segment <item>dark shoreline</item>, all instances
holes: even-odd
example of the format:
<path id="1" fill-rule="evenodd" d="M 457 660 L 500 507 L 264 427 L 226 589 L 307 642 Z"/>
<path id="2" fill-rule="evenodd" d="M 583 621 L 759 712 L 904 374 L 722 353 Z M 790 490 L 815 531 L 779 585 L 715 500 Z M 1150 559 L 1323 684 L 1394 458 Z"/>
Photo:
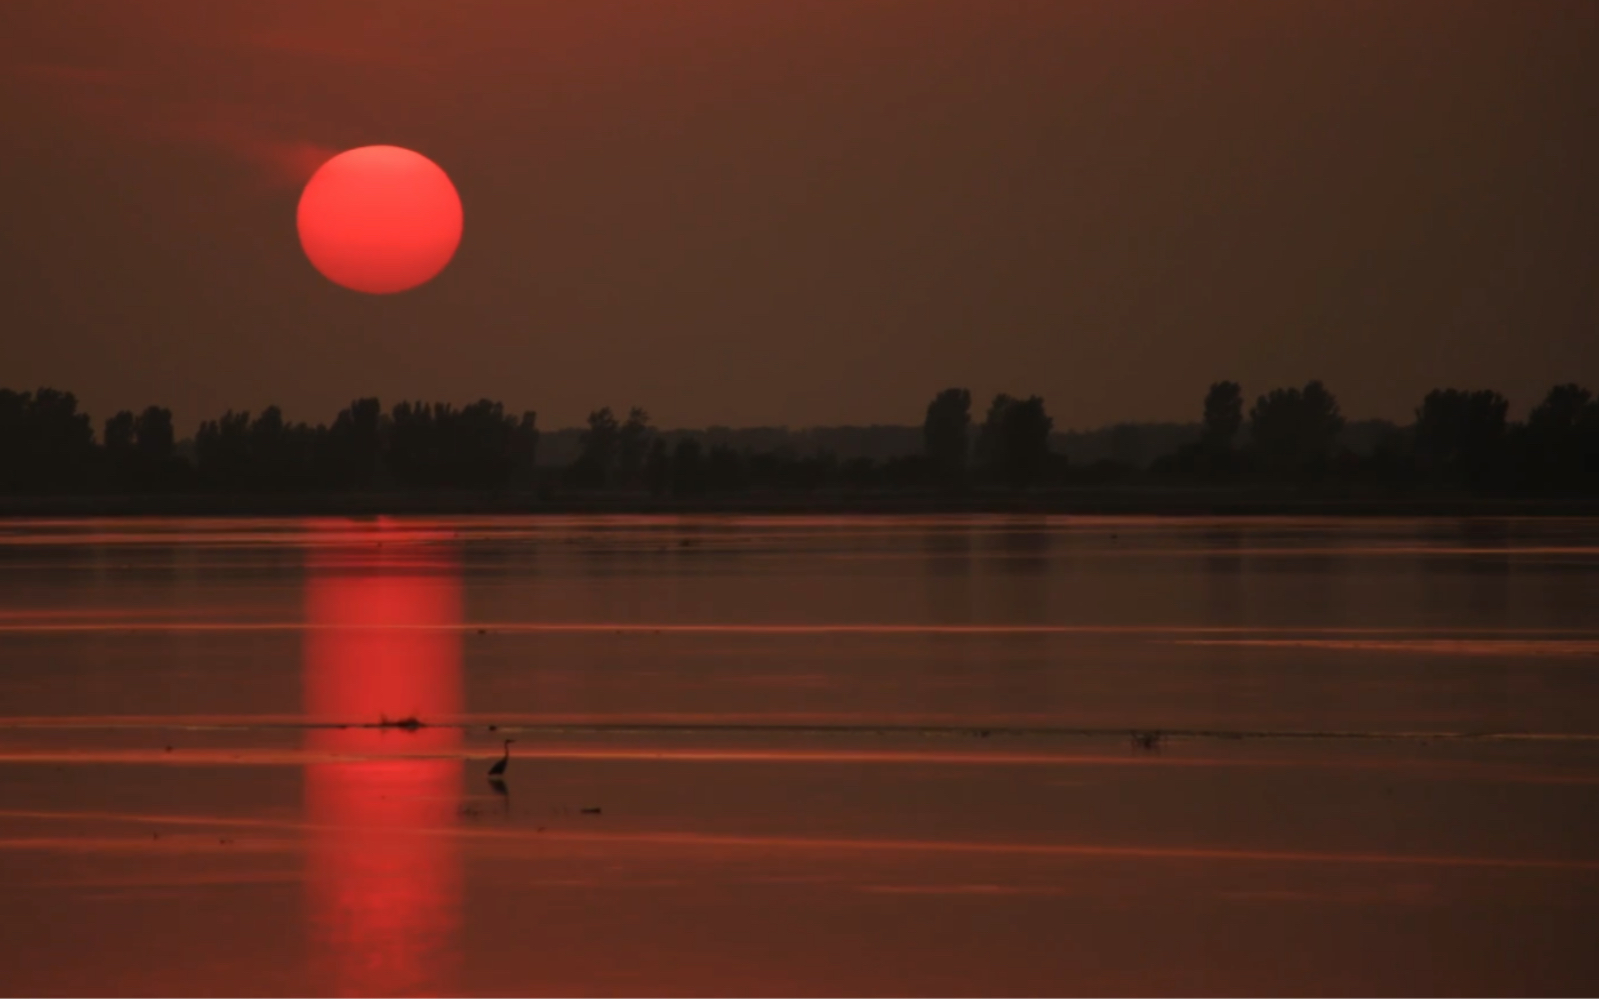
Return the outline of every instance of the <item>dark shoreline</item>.
<path id="1" fill-rule="evenodd" d="M 626 493 L 412 493 L 390 492 L 274 495 L 190 494 L 142 495 L 0 496 L 0 518 L 191 517 L 264 517 L 424 515 L 962 515 L 977 514 L 1210 517 L 1290 516 L 1403 517 L 1599 517 L 1599 497 L 1527 498 L 1491 498 L 1464 496 L 1350 496 L 1276 490 L 1177 488 L 1112 489 L 1076 488 L 1027 492 L 746 494 L 718 496 L 666 497 Z"/>

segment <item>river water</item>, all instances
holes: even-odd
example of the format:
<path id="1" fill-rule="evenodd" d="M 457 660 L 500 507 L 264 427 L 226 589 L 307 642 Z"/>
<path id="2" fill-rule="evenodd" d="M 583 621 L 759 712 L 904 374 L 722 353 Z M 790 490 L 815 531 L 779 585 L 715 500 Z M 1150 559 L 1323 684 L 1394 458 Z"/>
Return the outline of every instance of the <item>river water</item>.
<path id="1" fill-rule="evenodd" d="M 705 994 L 1590 993 L 1599 989 L 1591 929 L 1599 912 L 1599 521 L 958 517 L 7 521 L 0 525 L 0 984 L 4 994 Z M 503 782 L 486 776 L 512 738 Z"/>

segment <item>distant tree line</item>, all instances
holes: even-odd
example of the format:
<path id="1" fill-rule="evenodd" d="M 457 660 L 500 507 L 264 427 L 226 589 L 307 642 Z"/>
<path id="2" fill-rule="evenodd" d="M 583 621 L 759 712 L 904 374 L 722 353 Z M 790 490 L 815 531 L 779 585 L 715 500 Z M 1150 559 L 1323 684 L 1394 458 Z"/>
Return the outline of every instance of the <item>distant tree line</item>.
<path id="1" fill-rule="evenodd" d="M 0 491 L 31 493 L 208 491 L 250 493 L 462 488 L 490 490 L 532 485 L 538 435 L 535 413 L 508 416 L 500 403 L 485 400 L 458 409 L 450 405 L 403 402 L 385 414 L 377 399 L 356 400 L 327 426 L 288 422 L 274 405 L 255 415 L 234 410 L 200 424 L 188 454 L 179 454 L 170 410 L 152 406 L 139 413 L 121 412 L 108 419 L 97 442 L 89 415 L 79 412 L 74 395 L 45 388 L 33 393 L 0 390 Z"/>
<path id="2" fill-rule="evenodd" d="M 1224 380 L 1211 386 L 1202 403 L 1198 433 L 1146 467 L 1109 458 L 1077 465 L 1051 449 L 1053 422 L 1041 398 L 996 395 L 977 424 L 969 390 L 952 387 L 936 394 L 925 410 L 919 451 L 888 457 L 841 457 L 827 448 L 735 447 L 703 432 L 658 431 L 641 407 L 621 419 L 608 407 L 590 413 L 573 459 L 557 469 L 537 466 L 540 432 L 534 412 L 513 415 L 489 399 L 464 406 L 406 401 L 384 410 L 377 399 L 358 399 L 326 425 L 288 422 L 276 406 L 255 414 L 231 411 L 201 423 L 192 440 L 179 444 L 169 409 L 117 412 L 99 434 L 72 394 L 47 388 L 32 392 L 0 391 L 0 493 L 300 493 L 396 490 L 618 491 L 666 496 L 831 490 L 1015 490 L 1113 483 L 1363 483 L 1393 490 L 1428 490 L 1487 495 L 1599 495 L 1599 401 L 1575 383 L 1555 386 L 1522 422 L 1511 421 L 1505 397 L 1488 390 L 1438 389 L 1425 395 L 1410 426 L 1380 425 L 1373 446 L 1358 454 L 1340 442 L 1346 427 L 1337 399 L 1321 382 L 1270 390 L 1247 405 L 1241 385 Z"/>
<path id="3" fill-rule="evenodd" d="M 1313 483 L 1330 479 L 1365 481 L 1397 488 L 1429 488 L 1488 495 L 1549 494 L 1599 494 L 1599 404 L 1589 390 L 1573 383 L 1554 386 L 1523 422 L 1510 422 L 1508 400 L 1493 390 L 1436 389 L 1425 395 L 1410 426 L 1390 428 L 1368 455 L 1360 456 L 1336 444 L 1345 425 L 1337 400 L 1318 380 L 1299 388 L 1275 389 L 1257 398 L 1245 419 L 1241 386 L 1229 381 L 1213 384 L 1205 399 L 1201 438 L 1153 464 L 1151 472 L 1157 476 L 1219 480 L 1261 478 Z M 1240 430 L 1247 426 L 1248 438 L 1240 443 Z"/>

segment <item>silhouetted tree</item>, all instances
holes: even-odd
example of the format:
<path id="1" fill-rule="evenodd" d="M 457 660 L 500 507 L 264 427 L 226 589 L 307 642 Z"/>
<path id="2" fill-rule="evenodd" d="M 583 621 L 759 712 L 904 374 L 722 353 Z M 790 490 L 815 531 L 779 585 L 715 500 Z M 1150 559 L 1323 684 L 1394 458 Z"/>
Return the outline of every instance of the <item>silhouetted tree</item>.
<path id="1" fill-rule="evenodd" d="M 435 487 L 441 484 L 442 442 L 433 406 L 426 403 L 403 401 L 394 406 L 390 414 L 387 429 L 387 465 L 396 482 L 409 487 Z"/>
<path id="2" fill-rule="evenodd" d="M 269 406 L 250 424 L 246 433 L 251 470 L 250 481 L 252 488 L 268 492 L 295 491 L 309 489 L 315 485 L 314 476 L 317 450 L 326 435 L 325 429 L 310 427 L 303 423 L 286 423 L 278 406 Z"/>
<path id="3" fill-rule="evenodd" d="M 118 489 L 142 489 L 159 488 L 170 484 L 173 468 L 174 434 L 170 410 L 151 405 L 136 417 L 131 411 L 122 411 L 106 421 L 103 436 L 103 445 L 110 487 Z"/>
<path id="4" fill-rule="evenodd" d="M 319 478 L 332 488 L 368 489 L 377 484 L 382 468 L 382 413 L 379 399 L 365 398 L 354 401 L 351 406 L 339 413 L 326 435 L 325 444 L 319 455 Z"/>
<path id="5" fill-rule="evenodd" d="M 516 426 L 513 436 L 513 448 L 514 456 L 512 478 L 518 486 L 531 486 L 536 480 L 537 455 L 540 435 L 537 425 L 537 414 L 533 411 L 524 411 Z"/>
<path id="6" fill-rule="evenodd" d="M 1506 439 L 1508 401 L 1497 392 L 1443 389 L 1430 392 L 1416 411 L 1414 446 L 1420 469 L 1425 474 L 1476 484 L 1487 483 Z"/>
<path id="7" fill-rule="evenodd" d="M 111 483 L 116 488 L 128 487 L 136 477 L 137 453 L 135 447 L 135 435 L 136 417 L 131 411 L 120 411 L 105 422 L 102 442 Z"/>
<path id="8" fill-rule="evenodd" d="M 1591 391 L 1573 382 L 1552 387 L 1541 403 L 1530 412 L 1527 422 L 1528 430 L 1552 441 L 1568 441 L 1573 439 L 1582 421 L 1585 411 L 1592 400 Z"/>
<path id="9" fill-rule="evenodd" d="M 7 491 L 13 491 L 21 488 L 26 444 L 26 412 L 30 399 L 30 395 L 0 388 L 0 487 Z"/>
<path id="10" fill-rule="evenodd" d="M 975 444 L 976 458 L 983 470 L 993 473 L 1002 466 L 1004 461 L 1003 424 L 1005 415 L 1017 401 L 1007 394 L 1001 393 L 996 395 L 992 401 L 983 423 L 979 426 Z"/>
<path id="11" fill-rule="evenodd" d="M 997 479 L 1019 487 L 1033 484 L 1041 479 L 1050 462 L 1048 439 L 1054 423 L 1045 411 L 1043 400 L 1035 395 L 1022 401 L 1003 394 L 998 394 L 993 401 L 978 436 L 979 457 L 985 469 Z"/>
<path id="12" fill-rule="evenodd" d="M 1319 474 L 1325 470 L 1338 435 L 1344 423 L 1336 400 L 1319 381 L 1310 381 L 1302 390 L 1296 388 L 1276 389 L 1258 398 L 1250 413 L 1252 442 L 1262 468 L 1276 473 L 1299 476 Z"/>
<path id="13" fill-rule="evenodd" d="M 99 458 L 90 417 L 77 411 L 77 399 L 72 393 L 42 388 L 31 394 L 0 390 L 0 488 L 17 491 L 57 492 L 81 489 L 89 484 Z"/>
<path id="14" fill-rule="evenodd" d="M 487 490 L 504 488 L 517 481 L 529 482 L 537 445 L 536 415 L 526 412 L 520 420 L 507 415 L 501 403 L 484 399 L 458 410 L 446 403 L 429 404 L 402 402 L 393 409 L 386 426 L 387 445 L 386 464 L 398 483 L 415 487 Z"/>
<path id="15" fill-rule="evenodd" d="M 1243 399 L 1240 386 L 1236 382 L 1222 381 L 1211 384 L 1204 400 L 1200 434 L 1197 440 L 1182 443 L 1171 453 L 1158 456 L 1150 463 L 1150 471 L 1158 476 L 1200 477 L 1206 478 L 1233 472 L 1238 464 L 1234 442 L 1243 420 Z M 1124 427 L 1117 427 L 1112 436 L 1112 453 L 1117 460 L 1094 468 L 1092 477 L 1098 481 L 1129 477 L 1134 462 L 1128 459 L 1143 448 L 1123 448 L 1120 432 Z"/>
<path id="16" fill-rule="evenodd" d="M 928 405 L 923 426 L 925 453 L 934 463 L 941 478 L 948 482 L 959 482 L 965 475 L 969 450 L 971 396 L 969 390 L 961 388 L 950 388 L 939 393 Z"/>
<path id="17" fill-rule="evenodd" d="M 500 489 L 509 484 L 516 461 L 516 440 L 517 420 L 506 415 L 501 403 L 485 398 L 460 409 L 448 427 L 447 446 L 454 457 L 449 484 L 462 488 L 481 489 Z"/>
<path id="18" fill-rule="evenodd" d="M 148 468 L 157 469 L 164 467 L 172 458 L 175 439 L 171 410 L 150 405 L 138 416 L 135 427 L 135 445 Z"/>
<path id="19" fill-rule="evenodd" d="M 1531 411 L 1520 437 L 1521 462 L 1524 481 L 1536 487 L 1565 491 L 1575 488 L 1591 477 L 1599 481 L 1599 406 L 1588 389 L 1572 382 L 1552 387 L 1542 402 Z"/>
<path id="20" fill-rule="evenodd" d="M 1201 442 L 1205 449 L 1213 454 L 1224 454 L 1231 451 L 1237 434 L 1243 424 L 1243 398 L 1241 388 L 1237 382 L 1221 381 L 1211 385 L 1204 402 L 1203 427 Z"/>
<path id="21" fill-rule="evenodd" d="M 588 418 L 588 427 L 581 439 L 581 452 L 570 471 L 570 477 L 576 484 L 596 488 L 605 486 L 611 479 L 616 462 L 620 433 L 620 428 L 614 415 L 608 406 L 591 413 Z"/>
<path id="22" fill-rule="evenodd" d="M 102 438 L 103 446 L 109 454 L 119 456 L 129 455 L 133 452 L 135 445 L 135 435 L 136 417 L 132 412 L 124 410 L 119 412 L 106 421 Z"/>
<path id="23" fill-rule="evenodd" d="M 33 464 L 40 484 L 46 489 L 80 488 L 86 484 L 95 458 L 93 429 L 90 417 L 77 411 L 77 400 L 74 394 L 41 387 L 34 394 L 30 415 L 35 448 Z"/>
<path id="24" fill-rule="evenodd" d="M 506 416 L 501 403 L 484 399 L 455 411 L 447 405 L 438 407 L 444 416 L 440 426 L 445 458 L 443 484 L 450 487 L 480 490 L 502 488 L 509 484 L 514 461 L 514 445 L 515 421 Z"/>
<path id="25" fill-rule="evenodd" d="M 195 452 L 198 475 L 203 483 L 212 488 L 235 492 L 253 485 L 253 463 L 250 442 L 250 413 L 228 410 L 220 419 L 202 422 L 195 438 Z"/>
<path id="26" fill-rule="evenodd" d="M 644 461 L 651 434 L 648 412 L 639 407 L 632 407 L 627 420 L 617 432 L 618 475 L 621 486 L 632 488 L 638 486 L 641 481 Z"/>

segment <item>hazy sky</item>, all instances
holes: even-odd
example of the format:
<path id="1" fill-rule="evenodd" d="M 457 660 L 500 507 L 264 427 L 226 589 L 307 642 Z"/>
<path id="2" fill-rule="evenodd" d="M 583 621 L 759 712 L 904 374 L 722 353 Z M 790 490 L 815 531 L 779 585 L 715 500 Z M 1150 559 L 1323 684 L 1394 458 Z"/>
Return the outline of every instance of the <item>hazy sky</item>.
<path id="1" fill-rule="evenodd" d="M 565 426 L 599 405 L 645 405 L 662 425 L 917 422 L 930 395 L 946 385 L 1044 395 L 1061 429 L 1127 419 L 1191 419 L 1210 380 L 1235 377 L 1248 393 L 1320 376 L 1352 415 L 1404 416 L 1429 386 L 1500 387 L 1520 414 L 1554 380 L 1599 381 L 1599 8 L 1593 2 L 1040 0 L 271 0 L 5 0 L 0 7 L 0 386 L 73 388 L 96 416 L 156 401 L 174 407 L 184 433 L 202 416 L 279 402 L 292 417 L 324 420 L 356 394 L 466 401 L 487 395 Z M 430 155 L 454 177 L 466 208 L 465 237 L 455 263 L 430 286 L 391 298 L 369 298 L 330 285 L 305 262 L 294 231 L 298 190 L 323 156 L 371 142 L 403 145 Z"/>

